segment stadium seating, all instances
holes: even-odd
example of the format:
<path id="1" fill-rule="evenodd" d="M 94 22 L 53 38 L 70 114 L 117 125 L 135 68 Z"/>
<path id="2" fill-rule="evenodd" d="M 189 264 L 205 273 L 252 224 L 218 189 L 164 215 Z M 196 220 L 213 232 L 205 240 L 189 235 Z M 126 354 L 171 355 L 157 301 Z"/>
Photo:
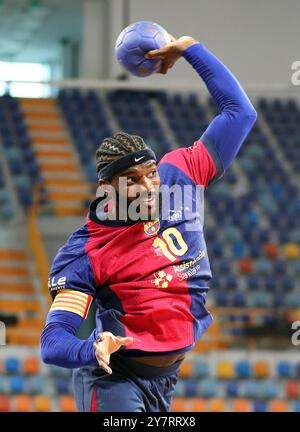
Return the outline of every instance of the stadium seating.
<path id="1" fill-rule="evenodd" d="M 210 408 L 210 412 L 225 412 L 226 410 L 226 404 L 224 400 L 215 398 L 217 399 L 212 399 L 209 403 Z"/>
<path id="2" fill-rule="evenodd" d="M 0 412 L 9 412 L 11 407 L 11 401 L 9 397 L 5 395 L 0 395 Z"/>
<path id="3" fill-rule="evenodd" d="M 36 357 L 28 357 L 24 359 L 23 364 L 23 370 L 25 374 L 38 374 L 40 370 L 40 360 Z"/>
<path id="4" fill-rule="evenodd" d="M 293 373 L 292 368 L 293 370 L 291 363 L 286 361 L 282 361 L 277 364 L 277 373 L 280 378 L 291 378 Z"/>
<path id="5" fill-rule="evenodd" d="M 271 400 L 269 404 L 269 408 L 270 412 L 288 412 L 289 410 L 288 404 L 284 401 L 280 400 Z"/>
<path id="6" fill-rule="evenodd" d="M 171 411 L 176 412 L 185 412 L 189 410 L 188 404 L 186 398 L 181 398 L 177 397 L 173 399 L 171 407 Z"/>
<path id="7" fill-rule="evenodd" d="M 7 374 L 14 374 L 20 372 L 21 368 L 21 364 L 18 358 L 14 357 L 7 357 L 9 358 L 5 358 L 4 365 L 4 369 Z"/>
<path id="8" fill-rule="evenodd" d="M 294 380 L 290 381 L 289 380 L 286 386 L 286 396 L 289 398 L 294 399 L 298 399 L 300 396 L 300 390 L 298 381 Z"/>
<path id="9" fill-rule="evenodd" d="M 232 403 L 232 411 L 235 412 L 251 412 L 251 405 L 249 401 L 245 399 L 234 399 Z"/>
<path id="10" fill-rule="evenodd" d="M 188 361 L 184 361 L 186 362 L 183 362 L 180 368 L 180 377 L 185 378 L 183 377 L 188 377 L 192 375 L 192 363 Z"/>
<path id="11" fill-rule="evenodd" d="M 258 361 L 254 363 L 254 369 L 253 367 L 254 372 L 254 376 L 255 376 L 258 378 L 265 378 L 269 376 L 269 365 L 267 361 Z"/>
<path id="12" fill-rule="evenodd" d="M 61 412 L 75 412 L 77 411 L 75 403 L 74 398 L 70 396 L 60 396 L 59 401 L 59 407 Z"/>
<path id="13" fill-rule="evenodd" d="M 39 395 L 35 397 L 33 401 L 34 409 L 37 412 L 51 412 L 52 410 L 52 406 L 51 399 L 47 396 L 43 395 Z"/>
<path id="14" fill-rule="evenodd" d="M 15 407 L 15 411 L 20 412 L 31 412 L 33 409 L 33 402 L 31 398 L 28 395 L 24 394 L 19 394 L 21 395 L 17 395 L 14 400 Z"/>
<path id="15" fill-rule="evenodd" d="M 189 408 L 191 412 L 207 412 L 208 410 L 207 403 L 208 402 L 203 399 L 199 398 L 191 398 L 190 401 L 190 406 Z"/>
<path id="16" fill-rule="evenodd" d="M 232 363 L 227 361 L 222 361 L 217 364 L 216 376 L 220 379 L 232 379 L 234 376 L 234 368 Z"/>

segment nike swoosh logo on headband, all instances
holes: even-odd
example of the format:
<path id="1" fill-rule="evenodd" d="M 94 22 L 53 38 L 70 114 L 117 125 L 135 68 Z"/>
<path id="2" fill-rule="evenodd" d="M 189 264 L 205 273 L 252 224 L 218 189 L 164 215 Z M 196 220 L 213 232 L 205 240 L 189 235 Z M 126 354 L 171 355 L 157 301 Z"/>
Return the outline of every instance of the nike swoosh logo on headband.
<path id="1" fill-rule="evenodd" d="M 145 157 L 143 156 L 139 158 L 135 158 L 135 160 L 134 158 L 135 162 L 137 162 Z"/>

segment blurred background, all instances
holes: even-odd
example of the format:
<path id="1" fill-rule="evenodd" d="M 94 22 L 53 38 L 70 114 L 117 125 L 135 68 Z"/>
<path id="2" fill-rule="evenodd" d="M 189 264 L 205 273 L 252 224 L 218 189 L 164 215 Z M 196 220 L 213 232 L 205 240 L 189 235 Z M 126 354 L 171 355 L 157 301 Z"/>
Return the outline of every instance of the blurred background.
<path id="1" fill-rule="evenodd" d="M 84 223 L 89 202 L 93 199 L 97 184 L 94 153 L 103 138 L 119 130 L 141 135 L 160 157 L 167 152 L 180 146 L 188 146 L 198 139 L 216 113 L 216 109 L 200 79 L 184 59 L 180 59 L 167 77 L 158 75 L 143 79 L 128 76 L 114 58 L 114 44 L 119 33 L 126 25 L 139 20 L 154 20 L 176 36 L 189 34 L 201 41 L 233 71 L 247 91 L 258 112 L 258 121 L 232 166 L 220 182 L 206 190 L 205 231 L 213 275 L 208 298 L 209 308 L 216 320 L 183 364 L 172 407 L 173 411 L 300 411 L 300 336 L 296 332 L 300 324 L 300 86 L 292 85 L 293 63 L 299 61 L 300 5 L 299 0 L 187 0 L 171 0 L 0 0 L 0 322 L 0 411 L 75 411 L 70 370 L 41 364 L 39 353 L 39 339 L 51 301 L 47 286 L 49 267 L 58 249 L 75 229 Z M 78 336 L 85 338 L 94 326 L 93 307 Z"/>

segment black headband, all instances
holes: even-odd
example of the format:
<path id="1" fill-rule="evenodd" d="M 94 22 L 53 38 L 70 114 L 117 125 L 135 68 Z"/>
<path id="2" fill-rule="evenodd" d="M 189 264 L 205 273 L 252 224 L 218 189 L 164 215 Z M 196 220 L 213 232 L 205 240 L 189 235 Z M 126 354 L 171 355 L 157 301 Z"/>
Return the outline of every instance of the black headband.
<path id="1" fill-rule="evenodd" d="M 98 179 L 103 180 L 109 178 L 126 169 L 132 166 L 151 160 L 157 161 L 155 153 L 149 148 L 133 152 L 125 156 L 111 162 L 107 165 L 98 171 Z"/>

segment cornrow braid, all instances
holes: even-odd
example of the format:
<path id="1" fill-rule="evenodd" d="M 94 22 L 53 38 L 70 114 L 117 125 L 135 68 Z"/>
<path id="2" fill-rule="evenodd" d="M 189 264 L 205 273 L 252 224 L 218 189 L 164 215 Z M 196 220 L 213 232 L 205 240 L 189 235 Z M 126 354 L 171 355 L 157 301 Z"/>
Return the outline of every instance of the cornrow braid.
<path id="1" fill-rule="evenodd" d="M 105 138 L 99 147 L 96 152 L 96 159 L 97 173 L 105 166 L 111 162 L 122 157 L 127 155 L 127 154 L 148 148 L 144 141 L 141 137 L 135 135 L 131 135 L 124 132 L 117 132 L 111 137 Z"/>

